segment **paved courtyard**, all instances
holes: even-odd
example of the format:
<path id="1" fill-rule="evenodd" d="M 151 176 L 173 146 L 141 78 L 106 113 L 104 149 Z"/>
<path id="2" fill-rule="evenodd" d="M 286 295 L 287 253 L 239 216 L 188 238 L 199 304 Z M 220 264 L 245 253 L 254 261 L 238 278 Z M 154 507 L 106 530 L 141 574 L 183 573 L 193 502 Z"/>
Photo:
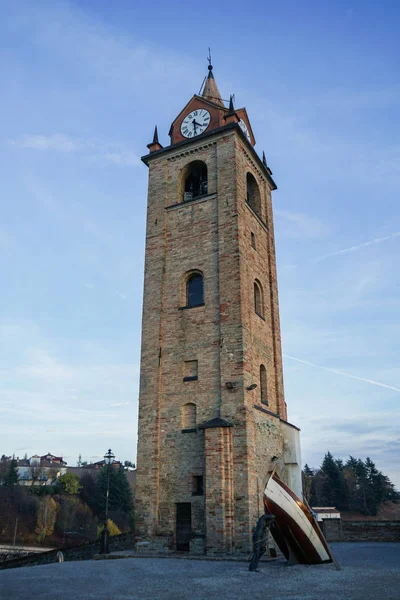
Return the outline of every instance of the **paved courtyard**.
<path id="1" fill-rule="evenodd" d="M 248 565 L 242 562 L 141 558 L 98 561 L 68 562 L 0 571 L 0 600 L 36 599 L 41 600 L 187 600 L 216 600 L 255 600 L 272 598 L 276 600 L 400 600 L 400 543 L 350 543 L 331 545 L 342 567 L 342 571 L 336 571 L 333 565 L 285 567 L 283 559 L 262 564 L 260 574 L 247 571 Z"/>

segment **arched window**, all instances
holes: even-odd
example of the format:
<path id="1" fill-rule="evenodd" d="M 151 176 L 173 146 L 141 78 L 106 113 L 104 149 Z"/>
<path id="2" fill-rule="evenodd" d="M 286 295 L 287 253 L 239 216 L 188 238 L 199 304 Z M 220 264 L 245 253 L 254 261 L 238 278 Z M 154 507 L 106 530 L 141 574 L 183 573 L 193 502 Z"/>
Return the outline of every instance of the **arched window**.
<path id="1" fill-rule="evenodd" d="M 261 217 L 261 198 L 259 188 L 257 182 L 255 178 L 252 174 L 248 172 L 246 178 L 246 191 L 247 195 L 246 198 L 247 202 L 252 209 L 256 212 L 259 217 Z"/>
<path id="2" fill-rule="evenodd" d="M 267 383 L 267 373 L 266 369 L 264 365 L 260 365 L 260 395 L 261 403 L 268 405 Z"/>
<path id="3" fill-rule="evenodd" d="M 196 405 L 193 403 L 188 403 L 183 405 L 181 411 L 181 419 L 182 429 L 188 429 L 196 427 Z"/>
<path id="4" fill-rule="evenodd" d="M 254 280 L 254 309 L 257 315 L 261 316 L 259 317 L 264 317 L 263 301 L 263 297 L 262 288 L 260 283 L 258 280 Z"/>
<path id="5" fill-rule="evenodd" d="M 203 278 L 202 274 L 198 273 L 193 273 L 188 279 L 186 285 L 186 306 L 189 308 L 197 306 L 200 306 L 204 304 L 204 291 Z"/>
<path id="6" fill-rule="evenodd" d="M 208 186 L 207 165 L 201 161 L 195 161 L 186 165 L 183 175 L 183 200 L 186 201 L 191 200 L 197 197 L 205 195 L 208 193 Z"/>

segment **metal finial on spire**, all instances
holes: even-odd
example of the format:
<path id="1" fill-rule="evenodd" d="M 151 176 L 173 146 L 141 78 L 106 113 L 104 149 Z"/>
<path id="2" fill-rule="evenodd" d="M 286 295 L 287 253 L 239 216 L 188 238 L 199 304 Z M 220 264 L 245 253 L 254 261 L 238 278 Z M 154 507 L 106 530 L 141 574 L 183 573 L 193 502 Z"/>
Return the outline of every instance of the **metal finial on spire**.
<path id="1" fill-rule="evenodd" d="M 208 66 L 208 70 L 211 71 L 212 71 L 213 67 L 211 61 L 211 52 L 210 47 L 208 48 L 209 52 L 208 57 L 207 59 L 209 64 Z"/>
<path id="2" fill-rule="evenodd" d="M 159 143 L 158 135 L 158 131 L 157 126 L 156 124 L 153 137 L 153 144 L 155 143 Z"/>

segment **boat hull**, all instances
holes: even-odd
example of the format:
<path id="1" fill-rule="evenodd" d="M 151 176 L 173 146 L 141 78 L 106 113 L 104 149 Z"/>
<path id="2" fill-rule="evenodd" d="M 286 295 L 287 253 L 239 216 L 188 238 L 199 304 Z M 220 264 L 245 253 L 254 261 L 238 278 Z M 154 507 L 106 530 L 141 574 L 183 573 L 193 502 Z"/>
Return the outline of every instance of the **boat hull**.
<path id="1" fill-rule="evenodd" d="M 271 527 L 271 533 L 284 556 L 288 559 L 297 561 L 302 564 L 316 564 L 332 562 L 332 557 L 328 545 L 311 512 L 286 484 L 279 479 L 274 473 L 270 478 L 264 491 L 264 503 L 267 511 L 275 516 L 274 527 Z"/>

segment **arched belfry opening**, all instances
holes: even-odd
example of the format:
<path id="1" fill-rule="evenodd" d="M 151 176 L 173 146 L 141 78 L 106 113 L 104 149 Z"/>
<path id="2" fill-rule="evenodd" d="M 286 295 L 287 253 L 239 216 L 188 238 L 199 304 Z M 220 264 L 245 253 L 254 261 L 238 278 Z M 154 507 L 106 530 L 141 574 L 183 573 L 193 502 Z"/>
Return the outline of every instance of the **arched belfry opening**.
<path id="1" fill-rule="evenodd" d="M 257 214 L 261 219 L 261 197 L 259 187 L 255 178 L 249 171 L 246 176 L 246 200 L 249 205 Z"/>
<path id="2" fill-rule="evenodd" d="M 183 201 L 189 201 L 207 194 L 208 192 L 208 172 L 206 163 L 202 161 L 194 161 L 185 166 L 182 173 Z"/>

